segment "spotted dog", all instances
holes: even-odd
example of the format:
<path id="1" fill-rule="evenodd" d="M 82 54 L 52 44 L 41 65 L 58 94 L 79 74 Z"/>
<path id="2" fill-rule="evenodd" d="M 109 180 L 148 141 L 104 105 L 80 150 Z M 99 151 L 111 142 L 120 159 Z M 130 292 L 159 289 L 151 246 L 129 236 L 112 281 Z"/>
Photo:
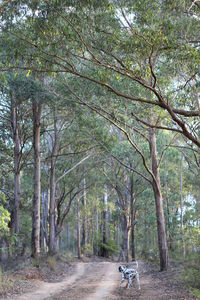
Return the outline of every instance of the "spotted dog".
<path id="1" fill-rule="evenodd" d="M 133 279 L 136 278 L 137 284 L 139 290 L 141 289 L 140 286 L 139 274 L 138 273 L 135 269 L 127 269 L 127 268 L 123 266 L 119 266 L 119 272 L 123 273 L 122 274 L 122 278 L 120 282 L 120 287 L 121 285 L 124 280 L 128 280 L 127 286 L 125 287 L 130 288 L 131 285 L 132 287 Z"/>

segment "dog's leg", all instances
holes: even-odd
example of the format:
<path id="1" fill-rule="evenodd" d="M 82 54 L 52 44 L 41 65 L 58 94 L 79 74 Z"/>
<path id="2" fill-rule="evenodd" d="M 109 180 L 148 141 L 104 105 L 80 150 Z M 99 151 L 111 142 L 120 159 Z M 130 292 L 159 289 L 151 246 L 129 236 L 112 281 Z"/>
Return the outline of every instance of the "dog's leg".
<path id="1" fill-rule="evenodd" d="M 125 279 L 123 272 L 122 274 L 122 278 L 120 282 L 120 286 L 119 284 L 120 287 L 122 283 L 123 283 Z"/>
<path id="2" fill-rule="evenodd" d="M 129 287 L 132 286 L 132 278 L 131 274 L 128 278 L 127 289 L 131 288 Z"/>
<path id="3" fill-rule="evenodd" d="M 120 282 L 120 285 L 118 286 L 122 286 L 121 285 L 124 281 L 126 279 L 122 279 Z"/>
<path id="4" fill-rule="evenodd" d="M 140 284 L 139 275 L 140 274 L 136 273 L 136 278 L 138 289 L 139 291 L 141 289 Z"/>

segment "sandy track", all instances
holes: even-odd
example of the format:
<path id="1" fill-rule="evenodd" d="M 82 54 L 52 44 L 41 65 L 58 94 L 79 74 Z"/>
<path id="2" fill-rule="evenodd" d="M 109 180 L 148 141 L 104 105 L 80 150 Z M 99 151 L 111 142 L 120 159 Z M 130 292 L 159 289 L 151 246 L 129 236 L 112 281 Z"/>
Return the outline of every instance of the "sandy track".
<path id="1" fill-rule="evenodd" d="M 83 276 L 79 276 L 75 282 L 70 286 L 66 287 L 66 289 L 59 293 L 48 299 L 57 300 L 65 300 L 69 299 L 78 300 L 96 300 L 111 299 L 110 295 L 116 288 L 119 283 L 120 275 L 117 270 L 118 266 L 116 263 L 106 262 L 94 262 L 92 263 L 85 263 L 84 273 Z"/>
<path id="2" fill-rule="evenodd" d="M 125 289 L 126 283 L 125 281 L 122 287 L 119 286 L 121 275 L 118 271 L 119 263 L 109 262 L 90 262 L 88 263 L 77 263 L 74 268 L 72 268 L 71 273 L 62 282 L 54 283 L 49 283 L 41 282 L 39 288 L 36 290 L 14 298 L 14 299 L 19 300 L 70 300 L 68 299 L 77 300 L 126 300 L 130 299 L 141 300 L 186 300 L 195 299 L 181 286 L 174 281 L 172 272 L 160 272 L 151 270 L 147 264 L 140 262 L 138 271 L 140 275 L 141 291 L 138 291 L 136 284 L 134 283 L 130 289 Z M 130 263 L 129 267 L 136 267 Z M 8 300 L 12 298 L 4 298 Z"/>
<path id="3" fill-rule="evenodd" d="M 76 281 L 78 277 L 82 276 L 84 272 L 84 264 L 82 263 L 80 263 L 76 265 L 76 269 L 75 274 L 74 273 L 71 277 L 67 277 L 61 282 L 53 283 L 41 282 L 39 287 L 36 291 L 27 293 L 24 294 L 19 296 L 15 296 L 15 300 L 41 300 L 46 299 L 49 297 L 51 298 L 53 295 L 64 289 L 69 285 Z"/>
<path id="4" fill-rule="evenodd" d="M 89 300 L 108 299 L 112 292 L 116 287 L 119 283 L 120 274 L 118 274 L 116 268 L 116 264 L 112 263 L 105 263 L 104 268 L 104 273 L 103 277 L 96 287 L 95 292 L 90 295 L 87 297 L 83 299 L 85 300 Z"/>

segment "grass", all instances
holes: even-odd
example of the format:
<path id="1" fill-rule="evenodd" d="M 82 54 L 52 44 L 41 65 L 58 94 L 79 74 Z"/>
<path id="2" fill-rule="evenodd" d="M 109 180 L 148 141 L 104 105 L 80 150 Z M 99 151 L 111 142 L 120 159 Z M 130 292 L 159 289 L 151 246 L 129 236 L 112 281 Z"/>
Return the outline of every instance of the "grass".
<path id="1" fill-rule="evenodd" d="M 49 268 L 53 271 L 55 271 L 56 267 L 56 263 L 55 258 L 54 256 L 48 256 L 46 261 Z"/>
<path id="2" fill-rule="evenodd" d="M 193 289 L 193 293 L 196 298 L 199 299 L 200 299 L 200 290 L 198 289 Z"/>
<path id="3" fill-rule="evenodd" d="M 187 257 L 186 258 L 184 262 L 184 266 L 183 277 L 184 281 L 191 287 L 198 290 L 200 289 L 200 255 L 198 254 L 194 254 Z"/>
<path id="4" fill-rule="evenodd" d="M 4 274 L 3 273 L 1 266 L 0 267 L 0 295 L 1 295 L 5 294 L 7 290 L 11 288 L 13 285 L 11 281 L 10 282 L 9 277 Z"/>

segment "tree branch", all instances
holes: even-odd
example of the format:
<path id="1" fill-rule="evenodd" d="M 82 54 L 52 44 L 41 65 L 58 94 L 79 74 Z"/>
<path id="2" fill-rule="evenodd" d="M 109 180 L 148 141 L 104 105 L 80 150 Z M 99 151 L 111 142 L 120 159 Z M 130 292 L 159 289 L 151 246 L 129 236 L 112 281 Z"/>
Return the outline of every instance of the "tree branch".
<path id="1" fill-rule="evenodd" d="M 69 173 L 73 170 L 79 165 L 81 164 L 90 157 L 91 157 L 91 154 L 88 155 L 80 161 L 73 166 L 73 167 L 69 169 L 61 176 L 56 180 L 56 184 Z"/>

